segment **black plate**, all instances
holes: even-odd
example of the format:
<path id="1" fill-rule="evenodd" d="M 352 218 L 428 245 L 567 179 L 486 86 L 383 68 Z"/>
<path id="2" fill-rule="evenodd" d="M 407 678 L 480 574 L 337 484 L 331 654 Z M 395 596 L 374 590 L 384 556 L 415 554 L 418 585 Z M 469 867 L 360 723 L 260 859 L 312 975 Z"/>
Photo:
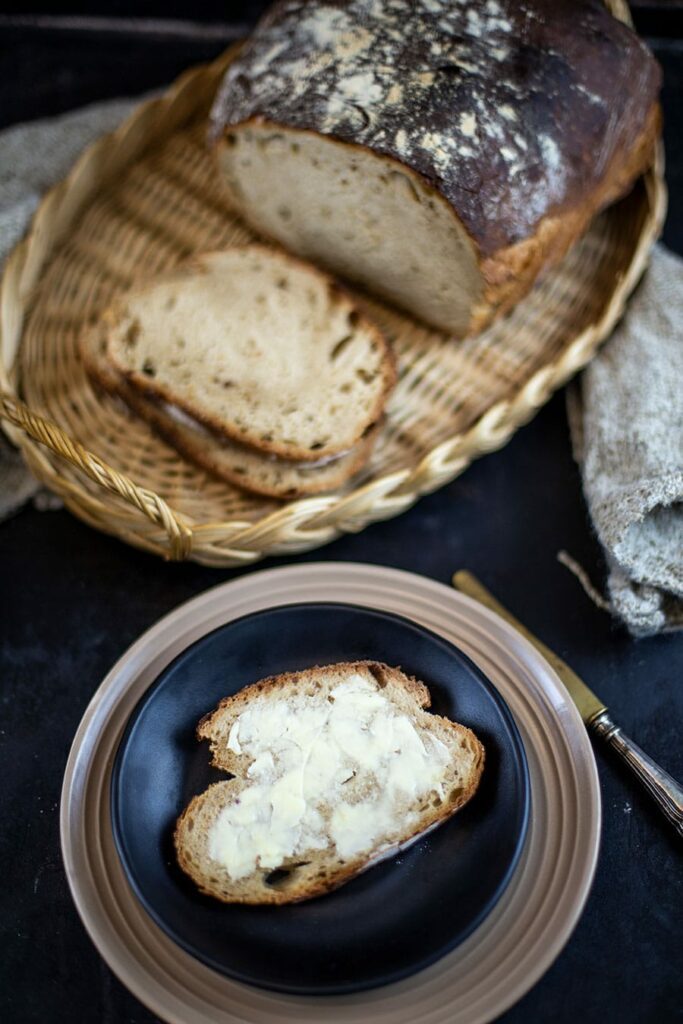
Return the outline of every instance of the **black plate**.
<path id="1" fill-rule="evenodd" d="M 112 814 L 114 838 L 129 880 L 148 912 L 170 937 L 199 960 L 236 979 L 267 988 L 296 993 L 321 994 L 357 991 L 397 980 L 430 964 L 462 941 L 492 909 L 508 882 L 522 850 L 529 814 L 529 780 L 523 746 L 509 710 L 492 685 L 462 652 L 423 628 L 394 615 L 343 604 L 300 604 L 271 609 L 225 624 L 187 649 L 161 674 L 136 707 L 117 752 L 112 779 Z M 226 905 L 200 894 L 176 865 L 171 838 L 176 818 L 193 796 L 224 775 L 209 766 L 208 745 L 195 740 L 195 724 L 223 698 L 266 675 L 354 659 L 374 659 L 397 665 L 426 682 L 433 696 L 433 710 L 472 727 L 486 747 L 486 764 L 479 790 L 469 804 L 445 824 L 396 857 L 377 865 L 331 894 L 304 903 L 278 907 Z"/>

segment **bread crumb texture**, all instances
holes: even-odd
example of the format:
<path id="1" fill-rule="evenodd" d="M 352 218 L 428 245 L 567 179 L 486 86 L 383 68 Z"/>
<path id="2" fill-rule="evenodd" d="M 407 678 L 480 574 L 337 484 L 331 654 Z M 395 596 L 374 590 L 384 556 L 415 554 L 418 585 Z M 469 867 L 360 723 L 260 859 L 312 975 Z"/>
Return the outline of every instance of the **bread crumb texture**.
<path id="1" fill-rule="evenodd" d="M 280 902 L 305 898 L 336 886 L 374 861 L 389 854 L 448 817 L 474 793 L 483 763 L 483 749 L 470 730 L 421 709 L 430 702 L 427 688 L 394 669 L 374 663 L 355 663 L 310 670 L 259 683 L 224 703 L 200 725 L 199 736 L 210 739 L 215 764 L 235 774 L 235 779 L 215 785 L 195 799 L 179 821 L 176 841 L 181 865 L 204 890 L 229 901 Z"/>
<path id="2" fill-rule="evenodd" d="M 107 354 L 116 369 L 140 392 L 159 401 L 170 418 L 184 417 L 182 427 L 202 425 L 214 433 L 282 458 L 314 462 L 350 451 L 379 418 L 394 380 L 393 360 L 383 335 L 360 312 L 333 280 L 305 263 L 262 246 L 252 245 L 204 255 L 128 294 L 107 315 Z"/>

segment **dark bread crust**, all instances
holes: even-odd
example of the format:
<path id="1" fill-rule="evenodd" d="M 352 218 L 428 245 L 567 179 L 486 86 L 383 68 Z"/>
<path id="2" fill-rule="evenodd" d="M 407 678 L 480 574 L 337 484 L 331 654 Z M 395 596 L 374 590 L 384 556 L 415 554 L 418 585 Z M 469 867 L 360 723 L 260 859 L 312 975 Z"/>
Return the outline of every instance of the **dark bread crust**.
<path id="1" fill-rule="evenodd" d="M 212 136 L 221 147 L 232 130 L 258 124 L 312 133 L 364 149 L 417 175 L 461 222 L 475 249 L 484 282 L 484 295 L 473 311 L 470 329 L 478 330 L 525 294 L 542 268 L 558 261 L 600 209 L 625 193 L 651 162 L 659 127 L 660 68 L 646 45 L 597 0 L 471 0 L 464 4 L 386 0 L 371 9 L 358 0 L 282 0 L 273 6 L 229 67 L 212 111 Z"/>
<path id="2" fill-rule="evenodd" d="M 484 291 L 481 302 L 474 308 L 471 326 L 473 333 L 482 330 L 498 316 L 508 311 L 530 290 L 539 274 L 544 270 L 560 262 L 574 243 L 584 234 L 594 216 L 613 202 L 627 194 L 635 182 L 652 164 L 655 148 L 661 133 L 661 109 L 656 103 L 651 109 L 644 129 L 629 151 L 615 153 L 605 176 L 590 199 L 570 210 L 546 216 L 538 223 L 533 235 L 483 260 L 480 267 L 484 280 Z"/>
<path id="3" fill-rule="evenodd" d="M 329 873 L 319 872 L 317 864 L 301 863 L 298 857 L 286 858 L 281 867 L 296 867 L 296 881 L 287 888 L 260 887 L 257 900 L 250 895 L 232 894 L 229 898 L 218 884 L 209 882 L 188 854 L 186 841 L 187 829 L 214 799 L 221 805 L 223 792 L 229 794 L 231 787 L 241 785 L 245 766 L 241 757 L 227 750 L 219 757 L 215 735 L 222 717 L 231 712 L 236 716 L 253 698 L 292 686 L 301 686 L 318 672 L 335 673 L 343 680 L 349 671 L 367 668 L 382 686 L 390 682 L 401 687 L 415 703 L 417 709 L 427 709 L 431 703 L 429 691 L 422 682 L 386 664 L 372 661 L 357 661 L 328 666 L 320 666 L 298 672 L 290 672 L 264 679 L 244 688 L 234 696 L 223 699 L 215 710 L 202 718 L 197 727 L 197 738 L 210 740 L 213 766 L 234 774 L 236 778 L 214 784 L 193 799 L 178 819 L 174 835 L 174 843 L 179 864 L 203 893 L 228 903 L 284 904 L 303 901 L 332 891 L 378 862 L 406 847 L 448 819 L 470 800 L 476 791 L 484 768 L 485 750 L 472 730 L 441 716 L 433 715 L 434 720 L 445 726 L 476 755 L 476 767 L 469 784 L 461 789 L 449 802 L 421 813 L 419 824 L 396 843 L 369 856 L 355 856 Z"/>

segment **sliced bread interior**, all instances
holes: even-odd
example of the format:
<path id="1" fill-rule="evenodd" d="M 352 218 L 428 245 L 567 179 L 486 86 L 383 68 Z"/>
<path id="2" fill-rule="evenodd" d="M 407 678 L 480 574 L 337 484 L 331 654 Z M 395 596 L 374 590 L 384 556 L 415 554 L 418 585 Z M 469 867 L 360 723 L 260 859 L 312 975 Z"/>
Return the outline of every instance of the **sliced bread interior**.
<path id="1" fill-rule="evenodd" d="M 255 119 L 232 127 L 218 147 L 218 157 L 232 207 L 261 235 L 274 239 L 289 250 L 363 286 L 439 328 L 460 335 L 467 332 L 475 308 L 483 299 L 483 282 L 472 241 L 441 197 L 410 169 L 357 146 L 348 146 L 335 139 Z"/>
<path id="2" fill-rule="evenodd" d="M 285 674 L 256 683 L 225 700 L 198 725 L 198 738 L 209 740 L 214 765 L 234 775 L 196 796 L 178 819 L 174 840 L 179 864 L 202 891 L 225 902 L 276 904 L 300 901 L 332 890 L 374 863 L 396 852 L 454 814 L 475 792 L 483 769 L 484 749 L 472 730 L 426 711 L 431 699 L 426 687 L 397 669 L 376 662 L 350 662 Z"/>
<path id="3" fill-rule="evenodd" d="M 134 388 L 108 359 L 106 349 L 107 335 L 99 327 L 83 332 L 80 345 L 81 354 L 88 373 L 101 388 L 122 400 L 134 414 L 151 426 L 160 437 L 184 457 L 216 477 L 251 493 L 282 500 L 299 498 L 332 490 L 345 484 L 367 461 L 378 433 L 378 425 L 372 426 L 350 451 L 321 460 L 296 462 L 282 459 L 213 433 L 178 407 L 155 399 Z"/>
<path id="4" fill-rule="evenodd" d="M 381 416 L 396 375 L 390 349 L 379 329 L 361 313 L 333 279 L 301 261 L 258 244 L 197 256 L 172 272 L 126 294 L 105 315 L 107 357 L 135 390 L 177 407 L 216 434 L 285 459 L 311 462 L 350 451 Z"/>

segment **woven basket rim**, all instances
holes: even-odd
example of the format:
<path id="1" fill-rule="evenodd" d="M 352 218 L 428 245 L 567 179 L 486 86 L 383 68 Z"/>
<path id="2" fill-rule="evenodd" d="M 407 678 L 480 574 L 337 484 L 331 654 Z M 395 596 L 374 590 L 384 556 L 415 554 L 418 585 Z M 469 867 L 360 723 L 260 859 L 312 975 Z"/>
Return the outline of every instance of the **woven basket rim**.
<path id="1" fill-rule="evenodd" d="M 19 447 L 33 473 L 60 496 L 78 517 L 131 543 L 171 559 L 191 558 L 211 564 L 232 565 L 249 563 L 267 554 L 304 550 L 328 542 L 340 534 L 402 512 L 423 495 L 451 481 L 477 456 L 500 447 L 552 394 L 589 361 L 621 317 L 627 300 L 647 265 L 649 253 L 663 226 L 667 197 L 663 174 L 664 158 L 661 142 L 657 146 L 653 165 L 643 177 L 648 209 L 630 261 L 599 318 L 575 336 L 557 358 L 541 367 L 510 397 L 497 401 L 467 429 L 441 442 L 412 466 L 379 476 L 340 495 L 335 493 L 290 501 L 254 522 L 235 519 L 201 522 L 173 510 L 158 494 L 140 487 L 85 451 L 60 430 L 33 413 L 21 402 L 17 365 L 22 333 L 21 323 L 31 291 L 30 284 L 56 247 L 48 227 L 50 221 L 58 223 L 57 240 L 69 231 L 69 203 L 76 188 L 105 154 L 121 156 L 153 113 L 159 122 L 188 103 L 196 110 L 200 86 L 207 90 L 219 79 L 236 49 L 232 46 L 215 61 L 186 70 L 164 94 L 141 103 L 117 129 L 87 146 L 67 176 L 43 197 L 27 233 L 8 257 L 0 284 L 0 386 L 5 390 L 0 405 L 0 420 L 7 435 Z M 94 495 L 92 487 L 61 472 L 64 458 L 107 489 Z M 155 140 L 150 139 L 133 152 L 135 158 Z M 21 309 L 20 323 L 16 325 L 16 308 Z M 132 507 L 122 509 L 121 497 Z M 215 545 L 219 544 L 223 555 L 218 557 Z M 118 496 L 108 500 L 106 490 Z"/>

